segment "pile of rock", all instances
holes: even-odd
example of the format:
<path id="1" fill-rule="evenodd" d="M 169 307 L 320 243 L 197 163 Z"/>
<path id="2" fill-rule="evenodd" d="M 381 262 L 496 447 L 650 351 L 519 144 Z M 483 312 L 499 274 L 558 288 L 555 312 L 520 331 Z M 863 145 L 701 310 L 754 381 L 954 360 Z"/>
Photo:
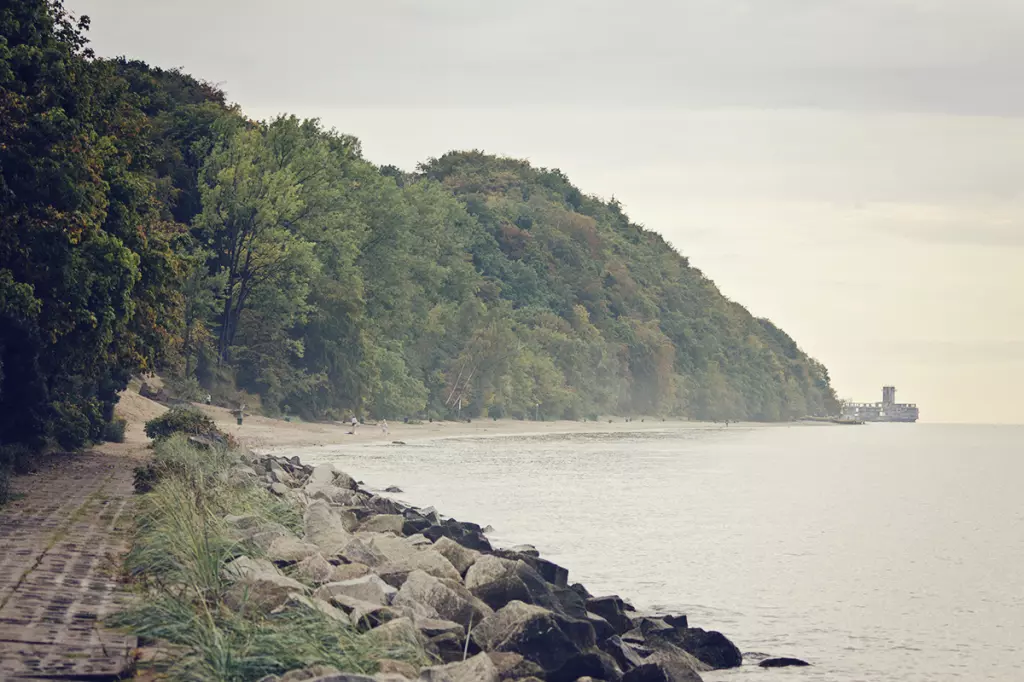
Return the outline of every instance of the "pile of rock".
<path id="1" fill-rule="evenodd" d="M 302 537 L 282 526 L 250 515 L 225 518 L 237 537 L 259 546 L 266 558 L 239 557 L 227 565 L 236 581 L 230 597 L 271 611 L 302 604 L 367 632 L 372 639 L 415 642 L 442 664 L 418 670 L 389 661 L 375 677 L 309 670 L 293 672 L 276 679 L 334 681 L 417 679 L 432 682 L 538 681 L 673 682 L 701 680 L 698 672 L 741 665 L 741 652 L 722 633 L 690 627 L 684 615 L 641 614 L 618 596 L 592 596 L 582 585 L 569 583 L 567 569 L 541 557 L 532 546 L 493 549 L 480 526 L 440 516 L 433 508 L 417 509 L 360 487 L 353 478 L 329 465 L 305 466 L 297 459 L 263 456 L 233 472 L 238 477 L 263 480 L 272 493 L 294 500 L 305 510 Z"/>

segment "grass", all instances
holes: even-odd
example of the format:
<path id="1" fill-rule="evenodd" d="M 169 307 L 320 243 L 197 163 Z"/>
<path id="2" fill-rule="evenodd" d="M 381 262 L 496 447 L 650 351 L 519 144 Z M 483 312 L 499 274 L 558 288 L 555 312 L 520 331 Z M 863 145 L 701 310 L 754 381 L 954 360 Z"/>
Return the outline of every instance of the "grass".
<path id="1" fill-rule="evenodd" d="M 301 526 L 301 510 L 290 502 L 274 496 L 257 484 L 231 477 L 231 468 L 241 462 L 240 454 L 227 449 L 196 449 L 181 435 L 157 442 L 151 467 L 154 475 L 151 491 L 144 495 L 138 505 L 133 542 L 124 567 L 140 594 L 133 607 L 115 616 L 112 624 L 128 629 L 141 638 L 165 642 L 175 647 L 175 653 L 161 664 L 168 679 L 193 682 L 218 681 L 241 682 L 316 664 L 330 665 L 347 672 L 375 673 L 379 658 L 394 658 L 419 663 L 426 661 L 424 652 L 417 645 L 398 643 L 385 646 L 318 612 L 300 605 L 269 615 L 254 609 L 233 610 L 224 602 L 232 580 L 223 570 L 225 562 L 238 555 L 259 556 L 258 549 L 235 541 L 223 520 L 223 516 L 250 514 L 298 530 Z"/>

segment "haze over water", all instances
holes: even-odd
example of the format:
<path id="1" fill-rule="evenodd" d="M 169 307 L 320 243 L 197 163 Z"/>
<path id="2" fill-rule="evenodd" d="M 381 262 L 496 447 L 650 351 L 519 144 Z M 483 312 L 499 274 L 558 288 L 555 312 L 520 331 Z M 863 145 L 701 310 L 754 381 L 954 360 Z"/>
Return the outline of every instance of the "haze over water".
<path id="1" fill-rule="evenodd" d="M 1024 662 L 1024 508 L 1019 484 L 1024 478 L 1024 427 L 992 426 L 874 424 L 861 427 L 795 426 L 667 426 L 660 431 L 451 439 L 401 446 L 352 446 L 299 452 L 305 461 L 331 461 L 371 486 L 400 485 L 404 501 L 437 507 L 444 514 L 493 526 L 492 541 L 498 545 L 531 542 L 547 557 L 570 568 L 570 580 L 583 582 L 595 594 L 618 593 L 639 607 L 687 613 L 693 626 L 722 630 L 745 652 L 801 656 L 814 664 L 812 668 L 765 671 L 753 666 L 705 675 L 705 679 L 929 681 L 1019 679 Z"/>

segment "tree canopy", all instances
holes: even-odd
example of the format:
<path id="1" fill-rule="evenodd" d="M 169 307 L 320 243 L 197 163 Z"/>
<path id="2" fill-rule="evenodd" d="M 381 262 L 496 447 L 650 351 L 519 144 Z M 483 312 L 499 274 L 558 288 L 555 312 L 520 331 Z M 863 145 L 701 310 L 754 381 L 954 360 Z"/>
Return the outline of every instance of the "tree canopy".
<path id="1" fill-rule="evenodd" d="M 366 161 L 356 138 L 292 116 L 252 122 L 214 86 L 176 70 L 165 70 L 129 59 L 94 59 L 83 36 L 89 21 L 74 21 L 55 0 L 15 0 L 0 12 L 0 444 L 40 444 L 50 437 L 71 448 L 98 437 L 130 375 L 157 370 L 228 403 L 245 395 L 271 414 L 287 412 L 318 420 L 356 412 L 384 418 L 451 417 L 582 418 L 610 414 L 777 420 L 835 412 L 836 402 L 825 367 L 805 355 L 785 332 L 724 297 L 710 280 L 655 233 L 631 222 L 617 202 L 586 195 L 561 172 L 475 151 L 446 153 L 408 172 Z"/>

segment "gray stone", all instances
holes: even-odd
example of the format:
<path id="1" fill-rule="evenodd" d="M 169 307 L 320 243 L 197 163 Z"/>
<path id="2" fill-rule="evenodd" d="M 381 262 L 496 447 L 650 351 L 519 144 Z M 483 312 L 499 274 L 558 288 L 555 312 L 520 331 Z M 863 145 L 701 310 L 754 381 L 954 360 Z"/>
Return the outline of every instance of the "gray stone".
<path id="1" fill-rule="evenodd" d="M 269 561 L 242 556 L 227 564 L 224 569 L 225 576 L 233 582 L 226 596 L 227 603 L 235 609 L 245 605 L 262 610 L 270 610 L 283 604 L 293 593 L 302 594 L 306 593 L 306 587 L 297 581 L 284 575 Z"/>
<path id="2" fill-rule="evenodd" d="M 370 573 L 369 567 L 361 563 L 351 563 L 349 564 L 341 564 L 334 566 L 329 582 L 340 582 L 364 576 Z"/>
<path id="3" fill-rule="evenodd" d="M 356 491 L 329 485 L 308 486 L 304 489 L 311 499 L 322 499 L 334 506 L 353 507 L 358 506 L 364 503 L 367 497 Z"/>
<path id="4" fill-rule="evenodd" d="M 306 540 L 320 547 L 326 557 L 340 555 L 352 540 L 352 536 L 345 528 L 341 519 L 324 500 L 314 500 L 307 507 L 304 518 L 305 536 Z"/>
<path id="5" fill-rule="evenodd" d="M 329 563 L 320 553 L 317 553 L 300 561 L 292 570 L 292 576 L 301 581 L 316 585 L 321 585 L 325 583 L 332 582 L 334 578 L 336 567 Z"/>
<path id="6" fill-rule="evenodd" d="M 425 618 L 413 619 L 416 625 L 425 636 L 432 638 L 445 634 L 452 634 L 460 639 L 464 639 L 466 634 L 465 628 L 460 624 L 449 620 Z"/>
<path id="7" fill-rule="evenodd" d="M 793 666 L 802 667 L 811 665 L 807 662 L 800 659 L 789 657 L 778 657 L 776 658 L 768 658 L 763 660 L 758 663 L 759 666 L 764 668 L 787 667 Z"/>
<path id="8" fill-rule="evenodd" d="M 270 492 L 278 496 L 282 497 L 286 495 L 290 492 L 291 488 L 287 485 L 281 482 L 273 482 L 269 487 Z"/>
<path id="9" fill-rule="evenodd" d="M 350 563 L 355 564 L 362 564 L 372 568 L 378 566 L 382 565 L 387 562 L 387 557 L 379 551 L 373 547 L 371 540 L 367 538 L 356 537 L 346 546 L 345 550 L 341 553 L 341 557 Z"/>
<path id="10" fill-rule="evenodd" d="M 402 617 L 387 622 L 365 633 L 364 637 L 368 644 L 377 646 L 386 650 L 400 650 L 404 648 L 422 648 L 425 644 L 426 640 L 410 618 Z"/>
<path id="11" fill-rule="evenodd" d="M 487 652 L 498 671 L 500 680 L 519 680 L 530 677 L 543 677 L 545 673 L 541 667 L 535 663 L 526 659 L 520 654 L 513 652 Z"/>
<path id="12" fill-rule="evenodd" d="M 422 604 L 434 610 L 441 618 L 461 624 L 478 623 L 491 614 L 491 609 L 477 599 L 456 581 L 444 581 L 421 570 L 415 570 L 410 573 L 393 601 L 394 606 Z"/>
<path id="13" fill-rule="evenodd" d="M 405 520 L 402 515 L 380 514 L 368 518 L 361 523 L 359 527 L 359 531 L 365 531 L 381 533 L 391 533 L 395 535 L 401 535 L 403 525 Z"/>
<path id="14" fill-rule="evenodd" d="M 406 541 L 415 548 L 420 549 L 431 546 L 434 544 L 428 537 L 418 533 L 407 537 Z"/>
<path id="15" fill-rule="evenodd" d="M 313 595 L 326 600 L 338 595 L 345 595 L 366 602 L 382 605 L 390 604 L 398 591 L 393 587 L 384 582 L 381 578 L 372 574 L 344 581 L 328 583 L 319 587 Z"/>
<path id="16" fill-rule="evenodd" d="M 480 552 L 464 547 L 448 537 L 443 536 L 433 543 L 433 548 L 452 563 L 452 564 L 459 573 L 464 576 L 470 568 L 481 555 Z"/>
<path id="17" fill-rule="evenodd" d="M 326 486 L 333 485 L 336 473 L 333 464 L 325 463 L 313 467 L 306 481 L 306 487 L 317 486 Z"/>
<path id="18" fill-rule="evenodd" d="M 266 555 L 269 560 L 277 564 L 289 565 L 303 561 L 320 553 L 320 548 L 316 545 L 302 541 L 290 533 L 286 535 L 280 535 L 273 537 L 268 545 L 264 549 Z"/>
<path id="19" fill-rule="evenodd" d="M 517 601 L 513 601 L 494 614 L 484 619 L 471 633 L 472 638 L 484 651 L 514 651 L 535 662 L 548 672 L 556 671 L 574 656 L 594 647 L 596 641 L 592 626 L 584 621 L 578 621 L 561 616 L 541 607 Z"/>
<path id="20" fill-rule="evenodd" d="M 625 604 L 619 596 L 606 596 L 586 599 L 586 606 L 587 610 L 607 620 L 615 630 L 620 635 L 632 629 L 633 625 L 630 619 L 625 612 Z"/>
<path id="21" fill-rule="evenodd" d="M 330 675 L 335 675 L 341 672 L 332 666 L 316 665 L 306 668 L 289 671 L 280 677 L 280 682 L 298 682 L 313 679 Z"/>
<path id="22" fill-rule="evenodd" d="M 481 653 L 464 661 L 451 663 L 441 666 L 434 666 L 422 669 L 419 678 L 421 682 L 499 682 L 498 670 L 487 654 Z"/>

